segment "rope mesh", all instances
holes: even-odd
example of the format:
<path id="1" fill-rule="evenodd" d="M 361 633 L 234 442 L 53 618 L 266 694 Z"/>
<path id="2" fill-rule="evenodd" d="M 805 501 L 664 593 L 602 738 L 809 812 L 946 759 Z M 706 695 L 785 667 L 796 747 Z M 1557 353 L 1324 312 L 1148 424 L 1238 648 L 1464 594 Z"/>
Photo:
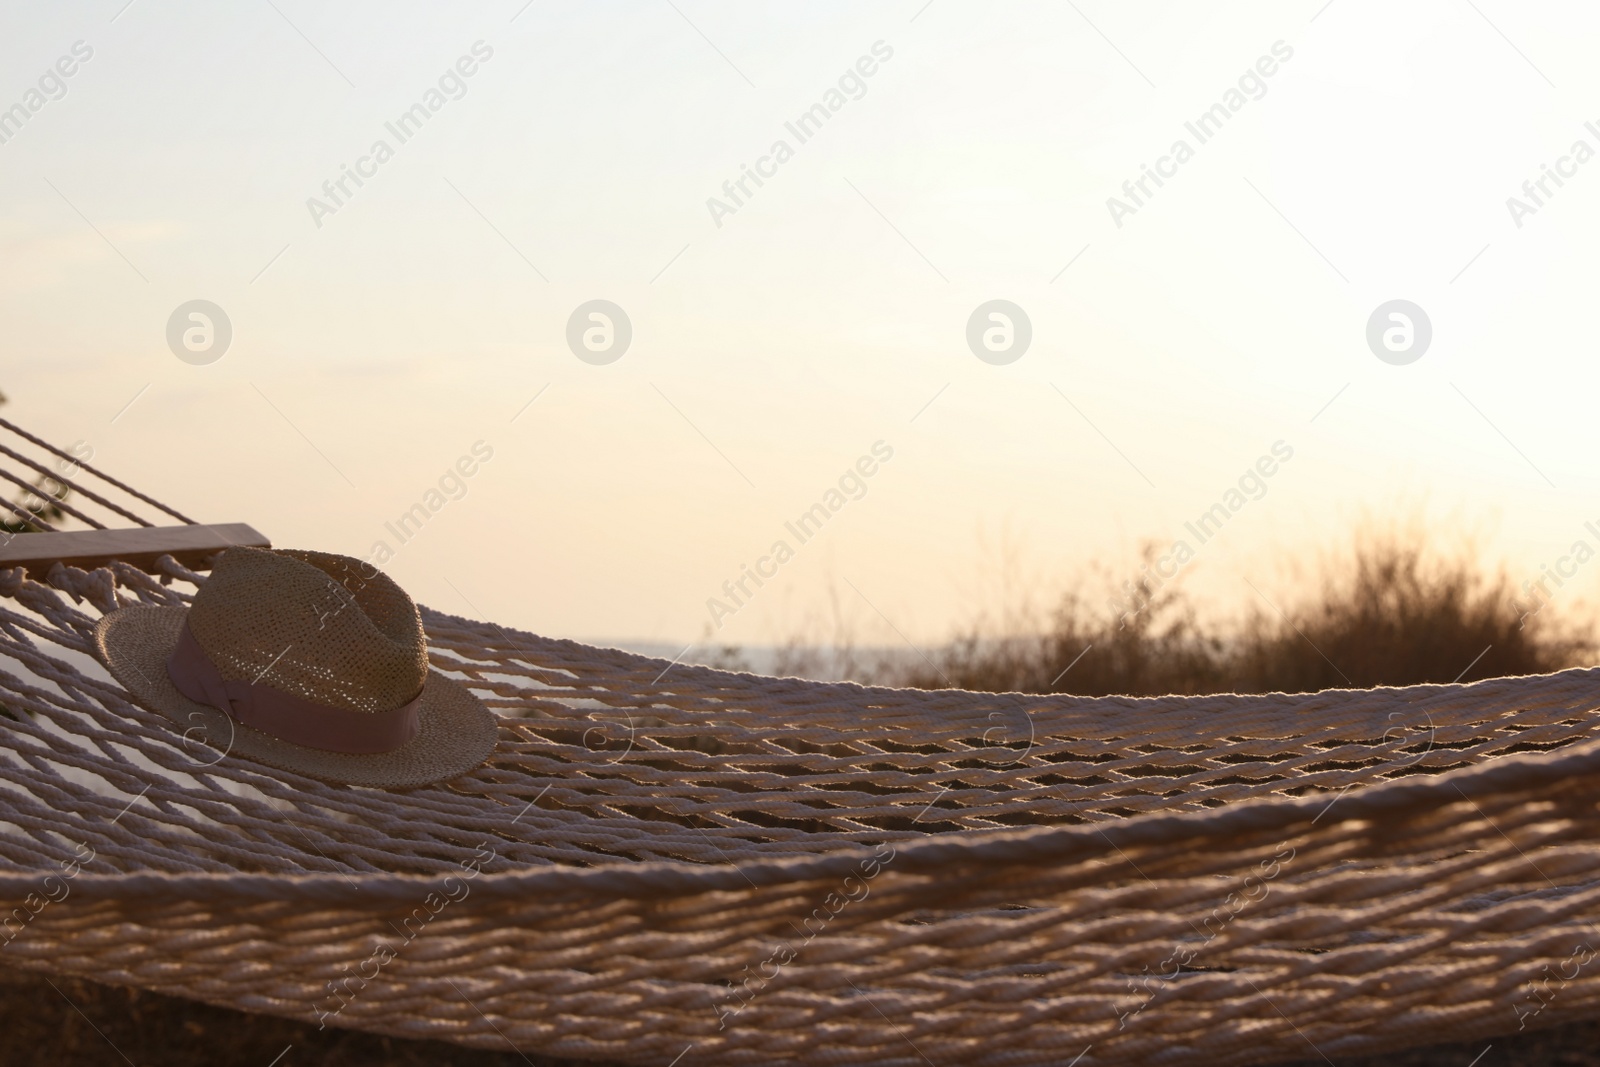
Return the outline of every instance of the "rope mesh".
<path id="1" fill-rule="evenodd" d="M 668 1062 L 691 1045 L 696 1063 L 889 1062 L 1057 1063 L 1199 1062 L 1248 1064 L 1307 1055 L 1307 1038 L 1332 1057 L 1447 1036 L 1510 1031 L 1536 1005 L 1539 1025 L 1591 1014 L 1598 991 L 1584 971 L 1541 1000 L 1524 990 L 1567 961 L 1600 912 L 1594 747 L 1597 671 L 1414 689 L 1292 697 L 1102 700 L 902 691 L 761 678 L 676 666 L 427 612 L 432 655 L 503 715 L 501 748 L 490 765 L 447 785 L 400 792 L 337 787 L 228 758 L 131 703 L 86 654 L 96 615 L 122 602 L 182 603 L 204 577 L 167 562 L 155 577 L 122 564 L 92 572 L 57 566 L 46 583 L 0 575 L 5 728 L 0 890 L 14 908 L 4 949 L 22 966 L 132 984 L 222 1004 L 391 1033 L 643 1063 Z M 1525 779 L 1497 784 L 1483 776 L 1510 768 Z"/>
<path id="2" fill-rule="evenodd" d="M 126 603 L 184 604 L 206 578 L 164 557 L 149 573 L 121 563 L 89 572 L 57 564 L 42 582 L 0 570 L 0 948 L 20 967 L 137 986 L 238 1008 L 402 1036 L 633 1063 L 1063 1064 L 1251 1064 L 1348 1055 L 1568 1022 L 1600 1012 L 1600 982 L 1578 945 L 1600 946 L 1600 669 L 1448 686 L 1290 696 L 1106 699 L 898 690 L 733 674 L 550 639 L 424 610 L 433 663 L 471 687 L 502 717 L 498 752 L 485 767 L 449 783 L 399 792 L 334 786 L 225 755 L 226 739 L 184 734 L 130 700 L 89 655 L 98 616 Z"/>

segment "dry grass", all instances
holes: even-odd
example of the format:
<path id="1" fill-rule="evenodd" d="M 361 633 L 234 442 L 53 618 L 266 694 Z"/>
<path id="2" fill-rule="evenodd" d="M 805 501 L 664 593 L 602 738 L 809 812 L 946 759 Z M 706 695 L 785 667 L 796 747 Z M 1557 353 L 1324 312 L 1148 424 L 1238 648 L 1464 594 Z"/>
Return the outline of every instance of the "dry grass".
<path id="1" fill-rule="evenodd" d="M 1561 621 L 1547 611 L 1523 620 L 1511 603 L 1514 588 L 1502 572 L 1486 573 L 1472 557 L 1433 555 L 1423 543 L 1393 534 L 1365 534 L 1339 559 L 1325 564 L 1312 589 L 1289 603 L 1266 601 L 1264 593 L 1243 618 L 1230 623 L 1204 624 L 1179 586 L 1145 579 L 1133 601 L 1144 608 L 1120 617 L 1094 609 L 1082 591 L 1067 594 L 1045 633 L 995 638 L 971 631 L 950 644 L 928 664 L 903 670 L 892 680 L 919 687 L 1076 694 L 1087 696 L 1289 692 L 1478 680 L 1483 678 L 1546 672 L 1593 663 L 1598 649 L 1592 631 Z"/>

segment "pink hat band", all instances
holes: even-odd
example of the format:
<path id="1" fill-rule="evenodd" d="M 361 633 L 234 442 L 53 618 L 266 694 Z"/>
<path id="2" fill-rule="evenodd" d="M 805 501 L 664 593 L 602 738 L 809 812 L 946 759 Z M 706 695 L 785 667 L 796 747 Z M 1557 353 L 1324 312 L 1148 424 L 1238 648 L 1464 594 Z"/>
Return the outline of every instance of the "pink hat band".
<path id="1" fill-rule="evenodd" d="M 265 685 L 224 679 L 185 623 L 166 666 L 169 677 L 178 690 L 190 700 L 224 711 L 236 722 L 289 743 L 327 751 L 349 754 L 372 754 L 394 751 L 412 740 L 420 730 L 419 713 L 423 692 L 399 707 L 380 713 L 357 712 L 316 703 Z"/>

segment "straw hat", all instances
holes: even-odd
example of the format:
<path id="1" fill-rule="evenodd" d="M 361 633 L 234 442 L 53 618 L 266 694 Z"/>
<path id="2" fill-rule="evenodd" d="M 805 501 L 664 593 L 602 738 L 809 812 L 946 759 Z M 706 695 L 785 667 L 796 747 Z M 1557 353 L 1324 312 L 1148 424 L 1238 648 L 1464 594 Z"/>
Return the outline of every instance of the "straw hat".
<path id="1" fill-rule="evenodd" d="M 190 607 L 128 606 L 101 618 L 94 635 L 98 657 L 138 703 L 173 720 L 188 741 L 198 738 L 215 749 L 330 781 L 377 787 L 415 786 L 455 777 L 485 762 L 495 746 L 497 719 L 467 688 L 429 668 L 420 617 L 411 599 L 387 576 L 356 559 L 327 553 L 238 547 L 223 551 Z"/>

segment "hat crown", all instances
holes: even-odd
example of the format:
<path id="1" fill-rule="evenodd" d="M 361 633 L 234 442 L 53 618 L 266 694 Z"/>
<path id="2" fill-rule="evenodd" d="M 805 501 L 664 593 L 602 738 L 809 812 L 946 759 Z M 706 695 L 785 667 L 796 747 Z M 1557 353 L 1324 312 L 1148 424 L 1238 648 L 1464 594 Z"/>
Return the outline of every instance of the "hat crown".
<path id="1" fill-rule="evenodd" d="M 359 560 L 330 553 L 240 547 L 222 552 L 188 612 L 189 631 L 224 679 L 270 687 L 317 704 L 357 712 L 381 714 L 416 698 L 427 678 L 427 656 L 420 617 L 410 597 L 387 576 Z"/>

